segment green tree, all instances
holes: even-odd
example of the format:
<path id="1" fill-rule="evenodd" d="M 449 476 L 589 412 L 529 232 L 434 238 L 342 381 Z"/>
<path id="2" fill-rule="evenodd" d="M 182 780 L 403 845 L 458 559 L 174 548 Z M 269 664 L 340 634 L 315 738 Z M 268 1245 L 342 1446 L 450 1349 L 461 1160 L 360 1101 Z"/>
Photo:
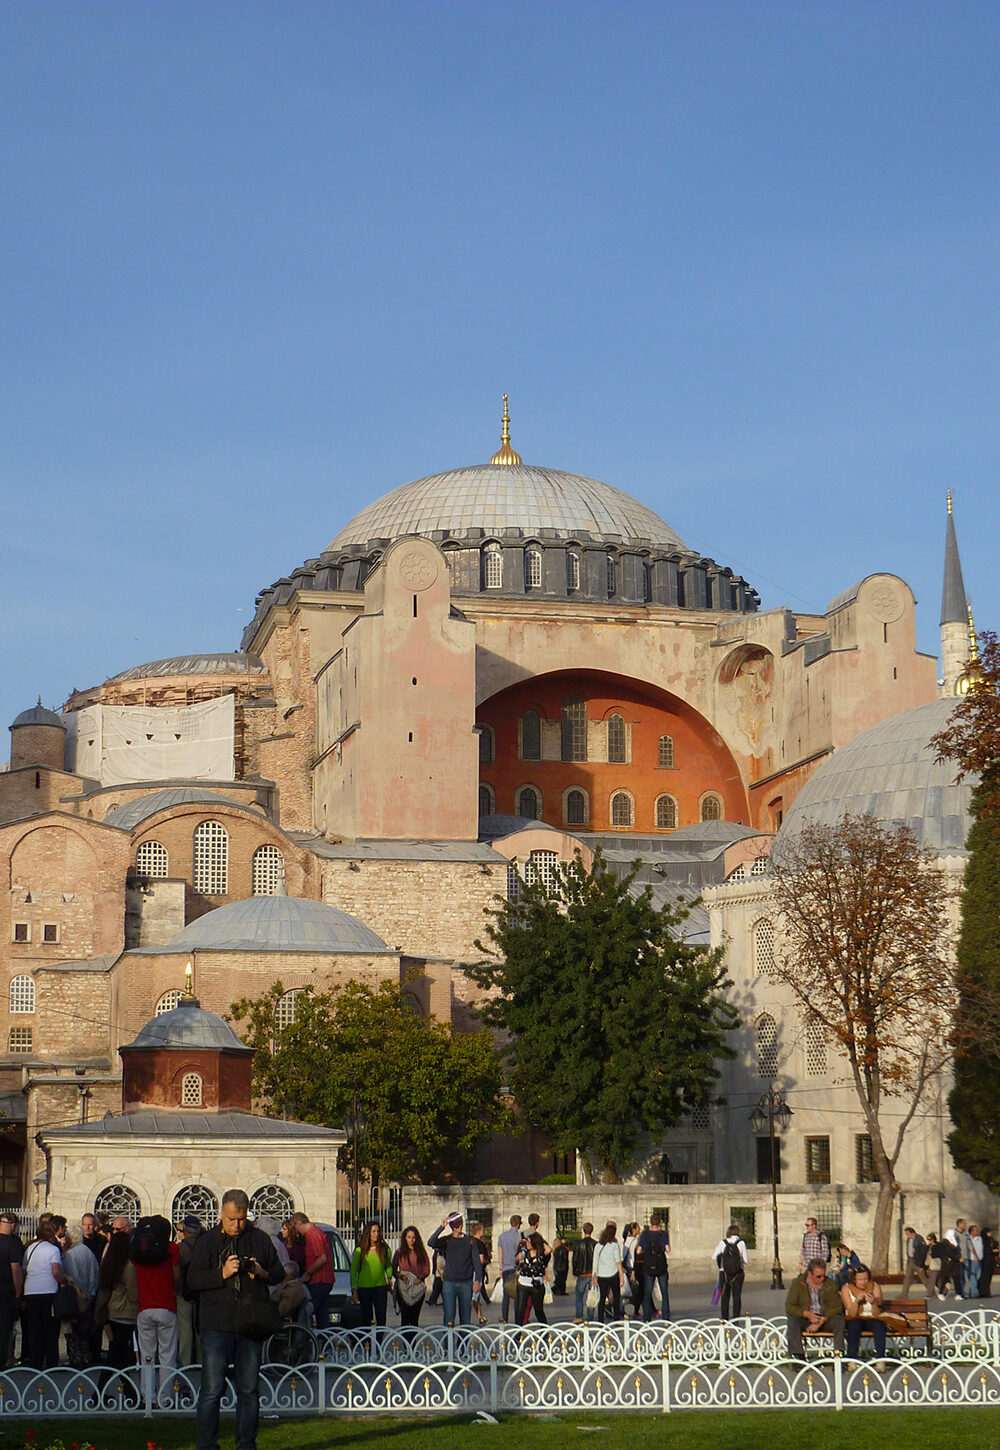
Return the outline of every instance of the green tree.
<path id="1" fill-rule="evenodd" d="M 939 758 L 956 762 L 958 779 L 975 779 L 972 806 L 973 822 L 967 842 L 968 853 L 962 898 L 961 925 L 957 950 L 954 1085 L 949 1097 L 949 1109 L 954 1128 L 947 1140 L 955 1166 L 988 1185 L 992 1192 L 1000 1191 L 1000 1108 L 996 1088 L 1000 1059 L 1000 917 L 997 910 L 997 892 L 1000 879 L 1000 644 L 995 633 L 984 630 L 978 640 L 977 657 L 969 662 L 965 673 L 971 687 L 959 698 L 944 730 L 933 741 Z"/>
<path id="2" fill-rule="evenodd" d="M 656 1138 L 692 1109 L 712 1103 L 717 1088 L 719 1059 L 734 1056 L 725 1034 L 736 1026 L 737 1014 L 722 996 L 727 985 L 719 952 L 683 943 L 679 931 L 686 912 L 654 907 L 649 889 L 631 890 L 638 865 L 621 881 L 611 874 L 598 853 L 590 871 L 578 860 L 560 871 L 554 886 L 526 881 L 516 902 L 499 900 L 479 950 L 492 956 L 469 970 L 490 995 L 480 1009 L 483 1019 L 505 1033 L 509 1084 L 524 1117 L 543 1131 L 557 1153 L 578 1152 L 592 1171 L 613 1182 L 632 1159 L 643 1133 Z"/>
<path id="3" fill-rule="evenodd" d="M 808 824 L 783 848 L 775 866 L 775 902 L 780 914 L 776 974 L 793 991 L 807 1017 L 819 1023 L 845 1058 L 872 1145 L 873 1164 L 879 1183 L 871 1262 L 876 1272 L 886 1272 L 893 1205 L 898 1188 L 894 1171 L 910 1124 L 950 1057 L 949 1034 L 952 993 L 946 883 L 942 873 L 929 866 L 910 827 L 884 825 L 870 815 L 846 816 L 834 826 Z M 888 1099 L 898 1110 L 891 1131 L 882 1121 Z"/>
<path id="4" fill-rule="evenodd" d="M 294 1021 L 277 1031 L 274 1013 L 285 988 L 277 981 L 260 998 L 234 1001 L 230 1015 L 254 1050 L 254 1096 L 270 1110 L 302 1121 L 342 1127 L 357 1092 L 367 1117 L 367 1126 L 359 1141 L 359 1166 L 384 1178 L 440 1180 L 461 1171 L 485 1136 L 512 1127 L 512 1115 L 500 1102 L 501 1064 L 489 1033 L 459 1034 L 440 1022 L 422 1017 L 412 996 L 387 982 L 375 989 L 355 983 L 319 991 L 307 986 L 296 999 Z"/>

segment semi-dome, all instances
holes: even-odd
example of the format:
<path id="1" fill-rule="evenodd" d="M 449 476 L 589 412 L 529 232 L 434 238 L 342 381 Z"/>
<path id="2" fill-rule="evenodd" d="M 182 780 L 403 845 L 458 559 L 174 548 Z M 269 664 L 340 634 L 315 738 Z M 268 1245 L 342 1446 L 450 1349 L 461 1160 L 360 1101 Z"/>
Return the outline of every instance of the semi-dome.
<path id="1" fill-rule="evenodd" d="M 598 480 L 558 470 L 521 464 L 489 464 L 449 470 L 407 483 L 376 500 L 344 526 L 329 545 L 330 551 L 413 535 L 463 537 L 478 529 L 488 534 L 516 531 L 526 538 L 543 536 L 642 543 L 668 551 L 689 552 L 677 533 L 653 511 L 623 491 Z"/>
<path id="2" fill-rule="evenodd" d="M 241 951 L 339 954 L 389 951 L 386 943 L 366 925 L 346 912 L 322 902 L 279 896 L 261 896 L 224 905 L 202 916 L 186 927 L 164 947 L 141 948 L 144 953 L 190 953 L 196 951 Z"/>
<path id="3" fill-rule="evenodd" d="M 63 720 L 57 713 L 42 706 L 40 700 L 36 705 L 20 713 L 9 726 L 10 730 L 28 726 L 41 726 L 54 727 L 65 731 L 66 726 Z"/>
<path id="4" fill-rule="evenodd" d="M 251 809 L 252 802 L 238 800 L 201 787 L 186 787 L 176 786 L 152 792 L 127 802 L 109 811 L 104 820 L 104 824 L 127 830 L 131 830 L 153 815 L 163 810 L 186 804 L 197 803 L 209 804 L 218 808 L 227 807 L 246 811 Z"/>
<path id="5" fill-rule="evenodd" d="M 124 1051 L 139 1049 L 167 1049 L 174 1048 L 236 1052 L 252 1056 L 253 1049 L 243 1043 L 223 1018 L 202 1008 L 195 997 L 182 998 L 177 1007 L 150 1020 L 131 1043 L 122 1045 Z"/>
<path id="6" fill-rule="evenodd" d="M 881 721 L 835 751 L 819 767 L 796 798 L 783 821 L 773 854 L 780 861 L 782 846 L 798 835 L 806 822 L 833 826 L 846 814 L 870 814 L 887 823 L 903 822 L 912 828 L 921 847 L 935 854 L 962 854 L 971 824 L 972 781 L 955 782 L 956 763 L 938 760 L 930 739 L 945 728 L 956 701 L 942 698 Z"/>

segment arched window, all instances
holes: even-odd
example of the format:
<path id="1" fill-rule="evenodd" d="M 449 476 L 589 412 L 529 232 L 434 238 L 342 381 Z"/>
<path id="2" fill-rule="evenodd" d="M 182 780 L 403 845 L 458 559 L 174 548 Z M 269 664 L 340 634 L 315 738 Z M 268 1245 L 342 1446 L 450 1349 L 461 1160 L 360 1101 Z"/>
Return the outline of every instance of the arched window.
<path id="1" fill-rule="evenodd" d="M 181 1189 L 174 1197 L 171 1210 L 172 1223 L 180 1225 L 186 1215 L 194 1215 L 200 1220 L 206 1229 L 214 1227 L 219 1219 L 219 1200 L 211 1190 L 201 1184 L 191 1184 Z"/>
<path id="2" fill-rule="evenodd" d="M 283 854 L 274 844 L 264 844 L 255 851 L 252 860 L 252 896 L 273 896 L 279 894 L 284 886 L 285 874 L 285 864 Z"/>
<path id="3" fill-rule="evenodd" d="M 631 827 L 633 823 L 633 806 L 632 799 L 626 791 L 617 791 L 612 796 L 610 806 L 611 826 L 615 828 Z"/>
<path id="4" fill-rule="evenodd" d="M 298 1003 L 304 989 L 296 988 L 284 992 L 275 1004 L 274 1013 L 274 1023 L 275 1031 L 279 1032 L 292 1024 L 296 1018 Z"/>
<path id="5" fill-rule="evenodd" d="M 478 725 L 479 759 L 479 764 L 490 764 L 494 762 L 495 758 L 494 736 L 492 728 L 487 725 Z"/>
<path id="6" fill-rule="evenodd" d="M 525 868 L 524 878 L 526 883 L 538 882 L 550 895 L 558 885 L 558 856 L 555 851 L 535 850 L 530 852 L 529 858 Z"/>
<path id="7" fill-rule="evenodd" d="M 536 547 L 530 547 L 525 550 L 524 564 L 525 574 L 525 587 L 530 590 L 542 588 L 542 551 Z"/>
<path id="8" fill-rule="evenodd" d="M 657 829 L 677 829 L 677 803 L 670 795 L 662 795 L 657 798 L 655 805 L 655 821 Z"/>
<path id="9" fill-rule="evenodd" d="M 480 784 L 478 795 L 478 813 L 480 817 L 487 816 L 493 814 L 495 810 L 493 788 L 487 784 Z"/>
<path id="10" fill-rule="evenodd" d="M 814 1018 L 809 1018 L 806 1023 L 805 1034 L 805 1059 L 806 1075 L 812 1077 L 825 1075 L 827 1068 L 827 1053 L 826 1030 L 821 1022 Z"/>
<path id="11" fill-rule="evenodd" d="M 183 1075 L 180 1092 L 180 1105 L 184 1107 L 201 1107 L 203 1102 L 203 1081 L 201 1075 L 195 1072 L 190 1072 Z"/>
<path id="12" fill-rule="evenodd" d="M 607 756 L 609 763 L 626 763 L 626 728 L 624 718 L 618 714 L 613 714 L 608 718 L 607 731 Z"/>
<path id="13" fill-rule="evenodd" d="M 722 820 L 723 815 L 722 802 L 717 795 L 706 795 L 701 802 L 701 820 L 705 822 Z"/>
<path id="14" fill-rule="evenodd" d="M 158 1017 L 174 1010 L 180 1005 L 183 995 L 179 989 L 170 989 L 161 996 L 156 1005 L 154 1015 Z"/>
<path id="15" fill-rule="evenodd" d="M 757 1019 L 755 1026 L 757 1057 L 757 1075 L 762 1078 L 773 1079 L 777 1073 L 777 1022 L 768 1014 L 764 1014 Z"/>
<path id="16" fill-rule="evenodd" d="M 12 978 L 9 985 L 9 1014 L 29 1014 L 35 1012 L 35 985 L 32 977 L 28 975 L 19 975 Z"/>
<path id="17" fill-rule="evenodd" d="M 502 588 L 503 582 L 503 557 L 500 545 L 496 543 L 487 543 L 484 548 L 482 555 L 483 587 L 489 590 Z"/>
<path id="18" fill-rule="evenodd" d="M 772 920 L 763 918 L 755 924 L 753 931 L 753 959 L 755 972 L 759 975 L 773 976 L 775 971 L 774 930 Z"/>
<path id="19" fill-rule="evenodd" d="M 561 757 L 563 761 L 585 761 L 587 757 L 587 732 L 586 709 L 584 701 L 578 697 L 569 697 L 563 702 L 561 725 Z"/>
<path id="20" fill-rule="evenodd" d="M 102 1189 L 96 1196 L 93 1212 L 97 1214 L 105 1213 L 112 1219 L 119 1216 L 126 1217 L 133 1226 L 139 1221 L 141 1204 L 138 1194 L 133 1190 L 122 1184 L 115 1184 Z"/>
<path id="21" fill-rule="evenodd" d="M 168 854 L 166 848 L 158 841 L 149 839 L 140 843 L 136 850 L 135 863 L 135 874 L 152 879 L 166 879 L 168 875 Z"/>
<path id="22" fill-rule="evenodd" d="M 586 793 L 580 789 L 572 789 L 567 792 L 565 797 L 564 814 L 565 823 L 569 825 L 583 825 L 587 823 L 588 814 Z"/>
<path id="23" fill-rule="evenodd" d="M 195 829 L 193 841 L 194 867 L 193 872 L 193 889 L 196 894 L 209 895 L 226 895 L 228 888 L 228 836 L 223 826 L 216 820 L 202 821 Z"/>
<path id="24" fill-rule="evenodd" d="M 673 736 L 663 735 L 659 738 L 658 749 L 658 767 L 663 768 L 673 768 L 675 763 L 674 744 Z"/>
<path id="25" fill-rule="evenodd" d="M 579 591 L 580 586 L 580 554 L 574 550 L 568 550 L 566 556 L 567 584 L 567 592 L 571 593 Z"/>
<path id="26" fill-rule="evenodd" d="M 265 1215 L 276 1219 L 280 1224 L 289 1218 L 295 1210 L 294 1200 L 290 1192 L 279 1185 L 272 1183 L 257 1189 L 250 1195 L 249 1215 L 255 1220 Z"/>
<path id="27" fill-rule="evenodd" d="M 609 598 L 614 596 L 617 591 L 617 562 L 614 554 L 608 554 L 606 561 L 607 593 Z"/>
<path id="28" fill-rule="evenodd" d="M 525 786 L 518 792 L 516 814 L 525 818 L 535 820 L 541 819 L 542 811 L 542 804 L 540 792 L 534 786 Z"/>
<path id="29" fill-rule="evenodd" d="M 642 567 L 643 599 L 647 603 L 652 601 L 652 565 L 648 562 L 643 562 Z"/>
<path id="30" fill-rule="evenodd" d="M 540 760 L 540 716 L 538 712 L 533 710 L 527 710 L 522 718 L 521 725 L 521 758 L 527 760 Z"/>

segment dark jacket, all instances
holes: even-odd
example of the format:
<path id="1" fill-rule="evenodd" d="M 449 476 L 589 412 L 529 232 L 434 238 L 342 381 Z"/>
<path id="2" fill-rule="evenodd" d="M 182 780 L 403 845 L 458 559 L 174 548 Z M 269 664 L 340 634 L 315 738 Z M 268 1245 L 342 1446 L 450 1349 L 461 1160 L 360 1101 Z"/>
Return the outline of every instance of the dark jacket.
<path id="1" fill-rule="evenodd" d="M 915 1266 L 922 1268 L 925 1267 L 928 1255 L 928 1247 L 924 1238 L 918 1234 L 914 1234 L 913 1239 L 909 1241 L 912 1245 L 912 1258 Z"/>
<path id="2" fill-rule="evenodd" d="M 187 1289 L 199 1296 L 200 1326 L 202 1330 L 233 1333 L 236 1301 L 239 1296 L 248 1295 L 267 1299 L 270 1286 L 283 1280 L 283 1269 L 270 1237 L 249 1223 L 236 1238 L 225 1235 L 220 1225 L 201 1235 L 195 1243 L 187 1273 Z M 265 1281 L 241 1272 L 224 1281 L 221 1267 L 233 1253 L 243 1258 L 254 1258 L 269 1275 Z"/>
<path id="3" fill-rule="evenodd" d="M 455 1238 L 450 1228 L 442 1226 L 427 1240 L 427 1247 L 437 1252 L 444 1260 L 443 1278 L 449 1282 L 462 1282 L 481 1279 L 482 1272 L 480 1255 L 473 1246 L 474 1240 L 463 1233 Z"/>
<path id="4" fill-rule="evenodd" d="M 810 1306 L 811 1301 L 810 1290 L 804 1276 L 798 1276 L 792 1281 L 787 1294 L 785 1308 L 787 1315 L 794 1317 L 804 1317 Z M 820 1312 L 825 1320 L 845 1312 L 842 1298 L 836 1284 L 831 1278 L 826 1278 L 819 1293 Z"/>

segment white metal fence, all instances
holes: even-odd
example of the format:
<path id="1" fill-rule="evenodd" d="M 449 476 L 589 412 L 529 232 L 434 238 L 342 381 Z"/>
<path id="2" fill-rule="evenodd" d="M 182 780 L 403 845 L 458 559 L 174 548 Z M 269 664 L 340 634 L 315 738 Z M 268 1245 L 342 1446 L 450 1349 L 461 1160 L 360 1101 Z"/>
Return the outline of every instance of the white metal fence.
<path id="1" fill-rule="evenodd" d="M 721 1325 L 697 1321 L 512 1327 L 333 1330 L 299 1336 L 296 1365 L 277 1362 L 277 1343 L 262 1372 L 262 1409 L 269 1414 L 330 1414 L 568 1410 L 671 1412 L 706 1409 L 748 1410 L 781 1407 L 929 1407 L 1000 1406 L 1000 1313 L 980 1309 L 934 1316 L 932 1347 L 897 1340 L 882 1371 L 869 1362 L 824 1355 L 806 1364 L 788 1361 L 784 1320 L 747 1318 Z M 149 1363 L 124 1373 L 103 1367 L 82 1371 L 64 1367 L 43 1372 L 17 1368 L 0 1376 L 0 1416 L 32 1417 L 192 1415 L 198 1397 L 199 1366 L 179 1370 L 157 1405 L 157 1369 Z M 234 1393 L 229 1385 L 222 1410 L 234 1409 Z"/>

